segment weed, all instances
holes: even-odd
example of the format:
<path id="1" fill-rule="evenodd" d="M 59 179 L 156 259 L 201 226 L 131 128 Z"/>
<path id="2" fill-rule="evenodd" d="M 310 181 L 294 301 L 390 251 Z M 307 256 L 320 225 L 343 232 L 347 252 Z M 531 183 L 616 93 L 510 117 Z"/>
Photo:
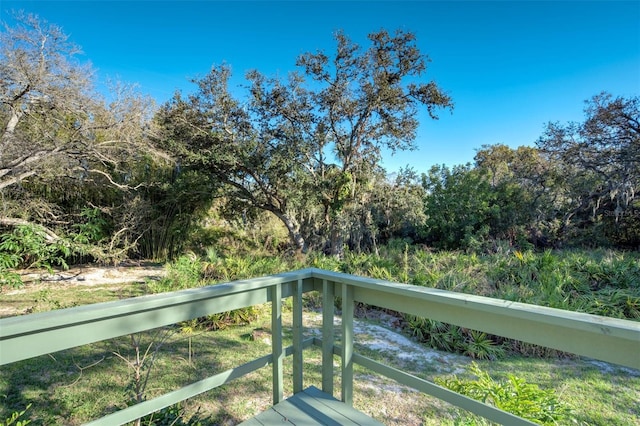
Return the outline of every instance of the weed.
<path id="1" fill-rule="evenodd" d="M 567 419 L 571 411 L 565 403 L 561 402 L 554 390 L 544 390 L 535 384 L 528 383 L 523 379 L 511 374 L 506 381 L 496 382 L 474 362 L 469 368 L 471 373 L 476 376 L 476 380 L 461 379 L 456 376 L 449 378 L 437 378 L 436 383 L 456 392 L 491 405 L 503 410 L 540 424 L 547 425 L 555 424 L 559 421 Z"/>
<path id="2" fill-rule="evenodd" d="M 27 419 L 20 419 L 24 416 L 31 406 L 29 403 L 24 410 L 14 412 L 7 418 L 4 421 L 0 420 L 0 426 L 12 426 L 10 425 L 19 426 L 25 426 L 31 423 L 31 420 Z"/>
<path id="3" fill-rule="evenodd" d="M 501 346 L 496 344 L 495 341 L 488 337 L 486 333 L 473 330 L 470 330 L 464 341 L 462 349 L 463 354 L 475 359 L 494 359 L 503 355 L 505 350 Z"/>

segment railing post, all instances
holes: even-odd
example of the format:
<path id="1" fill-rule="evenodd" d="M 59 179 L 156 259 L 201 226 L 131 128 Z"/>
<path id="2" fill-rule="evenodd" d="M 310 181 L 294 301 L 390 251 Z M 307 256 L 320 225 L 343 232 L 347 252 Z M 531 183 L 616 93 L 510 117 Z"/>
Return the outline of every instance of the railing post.
<path id="1" fill-rule="evenodd" d="M 293 361 L 293 393 L 295 394 L 303 391 L 303 350 L 302 346 L 303 336 L 303 304 L 302 300 L 303 280 L 298 278 L 293 295 Z"/>
<path id="2" fill-rule="evenodd" d="M 352 405 L 353 401 L 353 332 L 354 310 L 353 288 L 349 285 L 343 282 L 341 294 L 342 294 L 342 397 L 342 401 L 348 405 Z"/>
<path id="3" fill-rule="evenodd" d="M 272 363 L 273 375 L 272 380 L 273 384 L 272 388 L 273 392 L 273 403 L 274 405 L 282 401 L 283 397 L 283 356 L 282 333 L 282 291 L 281 284 L 276 284 L 271 287 L 272 305 Z"/>
<path id="4" fill-rule="evenodd" d="M 330 395 L 333 395 L 333 362 L 334 356 L 333 352 L 334 344 L 334 308 L 335 296 L 334 283 L 330 283 L 325 279 L 323 283 L 322 305 L 323 309 L 322 338 L 322 390 Z"/>

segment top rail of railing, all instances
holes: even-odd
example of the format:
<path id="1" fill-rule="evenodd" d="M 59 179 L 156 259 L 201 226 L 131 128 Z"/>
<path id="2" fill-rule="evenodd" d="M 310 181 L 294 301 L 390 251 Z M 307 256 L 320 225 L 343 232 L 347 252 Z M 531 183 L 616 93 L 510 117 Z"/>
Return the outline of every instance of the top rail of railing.
<path id="1" fill-rule="evenodd" d="M 344 284 L 353 287 L 353 299 L 360 302 L 493 334 L 633 368 L 640 369 L 640 322 L 613 318 L 473 295 L 361 277 L 314 269 L 311 273 L 315 279 Z"/>
<path id="2" fill-rule="evenodd" d="M 271 300 L 270 287 L 281 285 L 283 298 L 293 293 L 292 285 L 300 280 L 304 283 L 302 291 L 322 290 L 322 281 L 333 283 L 338 290 L 342 285 L 352 287 L 354 300 L 379 307 L 428 318 L 601 360 L 633 368 L 640 369 L 640 322 L 617 319 L 527 304 L 361 277 L 311 268 L 259 278 L 244 280 L 198 288 L 21 316 L 0 319 L 0 365 L 81 345 L 155 328 L 206 315 L 261 304 Z"/>
<path id="3" fill-rule="evenodd" d="M 203 316 L 271 302 L 272 306 L 273 353 L 158 397 L 127 408 L 93 421 L 92 425 L 123 424 L 228 382 L 268 364 L 272 365 L 273 397 L 274 403 L 280 402 L 283 394 L 282 361 L 285 354 L 293 355 L 293 393 L 302 391 L 302 350 L 311 343 L 302 336 L 302 294 L 311 291 L 320 291 L 323 297 L 322 356 L 322 389 L 333 395 L 333 354 L 339 354 L 342 362 L 342 400 L 350 404 L 353 388 L 353 363 L 357 362 L 375 371 L 502 424 L 529 425 L 533 423 L 405 373 L 372 361 L 353 352 L 353 327 L 354 301 L 413 315 L 424 317 L 630 367 L 640 369 L 640 322 L 628 321 L 410 285 L 395 283 L 316 269 L 304 269 L 275 275 L 180 291 L 139 297 L 48 312 L 0 319 L 0 366 L 78 346 L 160 327 Z M 282 348 L 282 298 L 293 297 L 293 347 Z M 342 299 L 342 334 L 340 347 L 334 344 L 333 319 L 336 296 Z"/>
<path id="4" fill-rule="evenodd" d="M 11 363 L 37 356 L 134 333 L 153 329 L 203 316 L 257 305 L 271 300 L 270 287 L 283 286 L 283 298 L 291 294 L 290 284 L 300 279 L 308 279 L 312 276 L 309 270 L 299 270 L 265 277 L 243 280 L 197 288 L 138 297 L 117 301 L 100 303 L 46 312 L 0 319 L 0 365 Z M 312 290 L 309 285 L 307 291 Z"/>

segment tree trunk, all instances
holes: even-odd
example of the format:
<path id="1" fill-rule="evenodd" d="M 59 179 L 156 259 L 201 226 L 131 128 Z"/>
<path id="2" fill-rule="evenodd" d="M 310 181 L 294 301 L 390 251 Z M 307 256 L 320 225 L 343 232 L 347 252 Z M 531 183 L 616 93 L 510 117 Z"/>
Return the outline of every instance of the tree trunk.
<path id="1" fill-rule="evenodd" d="M 296 220 L 285 213 L 279 212 L 273 212 L 284 224 L 289 234 L 290 239 L 296 248 L 297 251 L 304 253 L 307 251 L 306 241 L 300 232 L 300 227 Z"/>

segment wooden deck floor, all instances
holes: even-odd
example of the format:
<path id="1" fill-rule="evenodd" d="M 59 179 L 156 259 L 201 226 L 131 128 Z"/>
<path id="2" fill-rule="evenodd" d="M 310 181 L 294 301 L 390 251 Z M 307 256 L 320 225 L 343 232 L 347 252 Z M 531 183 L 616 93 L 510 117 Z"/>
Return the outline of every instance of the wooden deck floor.
<path id="1" fill-rule="evenodd" d="M 384 426 L 382 423 L 347 405 L 315 387 L 309 387 L 302 392 L 298 393 L 283 401 L 257 416 L 242 423 L 241 426 L 306 425 L 310 426 L 315 425 L 351 425 Z"/>

